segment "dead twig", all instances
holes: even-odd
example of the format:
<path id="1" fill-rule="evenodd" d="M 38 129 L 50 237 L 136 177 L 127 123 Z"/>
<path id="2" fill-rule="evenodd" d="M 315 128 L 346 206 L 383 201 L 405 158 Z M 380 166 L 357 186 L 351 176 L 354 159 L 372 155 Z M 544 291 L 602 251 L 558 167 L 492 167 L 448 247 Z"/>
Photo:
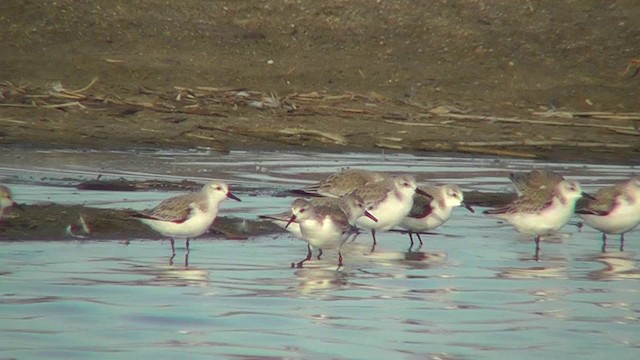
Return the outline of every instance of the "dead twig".
<path id="1" fill-rule="evenodd" d="M 559 126 L 570 126 L 587 127 L 600 128 L 615 131 L 626 131 L 635 135 L 636 133 L 640 134 L 634 127 L 628 126 L 621 126 L 601 124 L 582 123 L 573 121 L 571 122 L 566 122 L 542 120 L 523 119 L 511 117 L 501 117 L 463 114 L 450 113 L 446 113 L 438 116 L 441 116 L 455 119 L 468 120 L 478 120 L 495 122 L 518 123 L 536 124 L 540 125 Z M 624 118 L 624 120 L 634 120 L 634 118 Z M 533 113 L 536 114 L 545 114 L 543 113 Z M 574 113 L 566 113 L 570 115 Z"/>
<path id="2" fill-rule="evenodd" d="M 0 107 L 9 107 L 28 108 L 33 108 L 37 107 L 36 105 L 24 104 L 5 103 L 0 103 Z"/>
<path id="3" fill-rule="evenodd" d="M 1 122 L 13 123 L 23 125 L 28 124 L 28 122 L 24 121 L 17 120 L 11 119 L 0 119 L 0 123 Z"/>
<path id="4" fill-rule="evenodd" d="M 640 121 L 640 113 L 635 112 L 627 113 L 603 112 L 571 112 L 565 111 L 561 112 L 555 111 L 548 111 L 546 112 L 533 112 L 533 115 L 544 117 L 574 118 L 589 118 L 600 119 L 621 120 Z"/>
<path id="5" fill-rule="evenodd" d="M 537 158 L 537 155 L 530 152 L 517 151 L 509 149 L 509 150 L 495 148 L 479 147 L 465 146 L 458 143 L 430 142 L 422 142 L 416 146 L 416 150 L 429 151 L 436 151 L 463 152 L 467 153 L 491 155 L 502 156 L 507 156 L 521 158 Z"/>
<path id="6" fill-rule="evenodd" d="M 46 108 L 63 108 L 77 106 L 84 109 L 87 107 L 83 105 L 80 102 L 76 101 L 72 102 L 71 102 L 59 104 L 55 104 L 41 105 L 37 107 Z"/>
<path id="7" fill-rule="evenodd" d="M 409 122 L 401 121 L 387 120 L 383 120 L 388 123 L 401 125 L 410 126 L 431 127 L 438 127 L 453 128 L 462 129 L 465 127 L 438 123 L 425 123 Z"/>
<path id="8" fill-rule="evenodd" d="M 620 148 L 632 148 L 633 146 L 629 144 L 621 144 L 601 142 L 587 142 L 563 140 L 531 140 L 526 139 L 519 141 L 513 141 L 509 140 L 505 141 L 465 142 L 456 142 L 456 146 L 483 147 L 517 146 L 557 146 L 580 147 L 592 148 L 593 147 Z"/>
<path id="9" fill-rule="evenodd" d="M 303 129 L 290 128 L 286 128 L 277 131 L 278 133 L 286 135 L 298 135 L 318 137 L 318 138 L 323 139 L 329 140 L 331 142 L 342 145 L 346 145 L 347 141 L 345 137 L 339 134 L 332 133 L 315 130 Z"/>
<path id="10" fill-rule="evenodd" d="M 94 77 L 88 85 L 80 89 L 76 90 L 70 90 L 66 91 L 66 92 L 74 94 L 82 93 L 90 88 L 97 82 L 99 78 L 98 77 Z"/>

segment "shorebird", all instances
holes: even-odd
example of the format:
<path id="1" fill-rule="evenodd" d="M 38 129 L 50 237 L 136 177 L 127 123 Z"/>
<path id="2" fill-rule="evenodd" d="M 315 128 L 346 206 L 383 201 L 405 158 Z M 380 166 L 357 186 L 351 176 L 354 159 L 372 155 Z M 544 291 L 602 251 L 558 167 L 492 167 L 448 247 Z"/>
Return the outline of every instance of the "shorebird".
<path id="1" fill-rule="evenodd" d="M 601 188 L 595 195 L 595 199 L 591 200 L 583 207 L 577 209 L 576 212 L 584 221 L 589 226 L 601 232 L 602 232 L 602 252 L 605 252 L 607 234 L 620 234 L 620 251 L 624 251 L 624 234 L 632 230 L 640 224 L 640 177 L 633 177 L 631 179 L 615 185 Z"/>
<path id="2" fill-rule="evenodd" d="M 171 238 L 172 260 L 175 255 L 174 238 L 186 238 L 186 249 L 188 254 L 190 240 L 203 234 L 208 230 L 217 216 L 220 202 L 228 198 L 238 201 L 242 201 L 230 192 L 227 185 L 220 181 L 213 181 L 203 186 L 201 190 L 167 199 L 151 210 L 131 213 L 132 216 L 162 235 Z"/>
<path id="3" fill-rule="evenodd" d="M 338 249 L 338 268 L 342 266 L 342 257 L 341 250 L 342 246 L 351 235 L 356 230 L 352 224 L 358 218 L 363 215 L 375 222 L 377 220 L 374 216 L 364 209 L 363 203 L 361 199 L 354 195 L 350 195 L 342 199 L 341 204 L 314 205 L 309 201 L 305 199 L 299 198 L 294 201 L 291 206 L 291 215 L 285 227 L 285 230 L 296 221 L 302 238 L 309 244 L 307 257 L 301 261 L 297 263 L 297 267 L 301 267 L 304 262 L 310 260 L 312 255 L 312 248 L 319 248 L 318 260 L 322 254 L 322 250 L 333 249 Z"/>
<path id="4" fill-rule="evenodd" d="M 389 177 L 382 173 L 365 170 L 355 169 L 347 169 L 330 175 L 323 180 L 315 184 L 305 188 L 293 191 L 293 193 L 311 196 L 318 196 L 338 198 L 350 194 L 355 190 L 367 184 L 387 179 Z"/>
<path id="5" fill-rule="evenodd" d="M 414 177 L 409 175 L 400 175 L 393 178 L 367 184 L 355 190 L 353 194 L 360 196 L 364 201 L 366 205 L 366 209 L 378 219 L 377 223 L 366 217 L 359 217 L 356 223 L 359 228 L 371 230 L 373 241 L 372 251 L 374 251 L 377 243 L 376 236 L 376 231 L 385 231 L 390 229 L 395 226 L 399 225 L 412 209 L 414 196 L 417 193 L 430 198 L 429 194 L 417 188 L 416 182 Z"/>
<path id="6" fill-rule="evenodd" d="M 322 197 L 309 199 L 309 202 L 314 206 L 319 206 L 334 207 L 342 210 L 347 214 L 349 223 L 355 227 L 357 218 L 364 215 L 366 211 L 364 207 L 364 202 L 359 196 L 352 194 L 337 198 Z M 289 210 L 275 214 L 259 215 L 258 218 L 265 219 L 286 230 L 296 237 L 302 239 L 303 239 L 298 220 L 291 223 L 288 222 L 293 214 L 290 208 Z"/>
<path id="7" fill-rule="evenodd" d="M 564 180 L 563 176 L 551 170 L 536 169 L 526 173 L 516 173 L 514 172 L 510 173 L 509 177 L 516 189 L 516 191 L 519 196 L 530 191 L 546 191 L 551 192 L 557 184 Z"/>
<path id="8" fill-rule="evenodd" d="M 424 186 L 419 188 L 428 194 L 432 197 L 428 197 L 415 193 L 413 201 L 413 206 L 410 212 L 402 221 L 399 226 L 407 230 L 412 247 L 414 243 L 412 233 L 416 234 L 421 245 L 424 244 L 420 236 L 420 232 L 432 230 L 444 224 L 451 216 L 454 207 L 463 206 L 474 214 L 474 210 L 464 202 L 464 198 L 462 190 L 456 184 L 447 184 L 439 186 Z"/>
<path id="9" fill-rule="evenodd" d="M 590 197 L 582 191 L 579 182 L 563 180 L 554 186 L 550 193 L 545 189 L 527 192 L 505 207 L 483 211 L 484 214 L 508 221 L 519 232 L 535 236 L 536 250 L 536 259 L 538 256 L 540 248 L 539 244 L 541 235 L 547 235 L 558 230 L 566 224 L 574 213 L 577 200 L 583 196 Z"/>
<path id="10" fill-rule="evenodd" d="M 11 190 L 7 187 L 3 185 L 0 185 L 0 219 L 1 219 L 4 213 L 5 209 L 18 206 L 16 202 L 13 199 Z"/>

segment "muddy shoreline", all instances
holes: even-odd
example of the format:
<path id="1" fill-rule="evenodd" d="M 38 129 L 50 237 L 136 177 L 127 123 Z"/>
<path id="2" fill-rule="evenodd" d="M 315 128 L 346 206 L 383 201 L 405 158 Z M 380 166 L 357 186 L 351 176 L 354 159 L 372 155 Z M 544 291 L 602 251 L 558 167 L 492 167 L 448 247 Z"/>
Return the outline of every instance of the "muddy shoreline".
<path id="1" fill-rule="evenodd" d="M 631 1 L 559 3 L 552 1 L 518 3 L 510 1 L 427 2 L 309 1 L 257 3 L 246 0 L 213 2 L 200 0 L 183 3 L 152 1 L 125 4 L 102 0 L 82 4 L 69 0 L 29 2 L 7 0 L 0 5 L 0 23 L 4 40 L 0 45 L 0 147 L 93 149 L 180 148 L 206 148 L 224 151 L 244 149 L 391 152 L 428 152 L 515 157 L 555 161 L 627 164 L 640 164 L 640 77 L 635 75 L 640 55 L 640 29 L 633 25 L 640 16 L 640 8 Z"/>
<path id="2" fill-rule="evenodd" d="M 427 108 L 419 104 L 402 100 L 353 94 L 332 95 L 325 93 L 293 94 L 280 98 L 272 94 L 236 89 L 176 90 L 146 96 L 144 101 L 132 94 L 114 97 L 95 89 L 76 91 L 61 90 L 53 91 L 25 86 L 21 88 L 6 84 L 0 86 L 5 95 L 0 103 L 1 122 L 0 145 L 28 150 L 42 148 L 91 149 L 104 150 L 154 148 L 164 149 L 203 148 L 225 153 L 234 150 L 292 150 L 389 152 L 466 154 L 591 163 L 640 164 L 640 113 L 536 111 L 524 117 L 474 114 L 449 106 Z"/>
<path id="3" fill-rule="evenodd" d="M 69 0 L 28 2 L 11 0 L 0 3 L 0 31 L 5 40 L 0 45 L 0 151 L 33 153 L 51 148 L 78 151 L 107 150 L 136 150 L 203 149 L 222 154 L 235 150 L 301 151 L 382 153 L 447 154 L 464 157 L 513 158 L 588 164 L 640 165 L 640 76 L 636 76 L 640 54 L 640 29 L 633 25 L 640 16 L 640 8 L 632 1 L 517 2 L 445 1 L 279 1 L 259 3 L 250 0 L 169 2 L 151 1 L 125 3 L 100 0 L 85 3 Z M 109 239 L 136 235 L 141 227 L 118 212 L 100 214 L 100 210 L 51 205 L 26 207 L 24 212 L 15 211 L 4 222 L 0 238 L 60 238 L 64 232 L 60 225 L 75 222 L 80 214 L 112 217 L 125 232 L 101 232 L 100 221 L 90 220 L 99 235 Z M 272 231 L 256 223 L 256 234 Z M 20 164 L 22 157 L 17 155 L 6 164 Z M 471 202 L 493 205 L 490 200 L 478 198 Z M 30 218 L 55 219 L 38 224 Z"/>
<path id="4" fill-rule="evenodd" d="M 114 208 L 105 209 L 79 205 L 65 205 L 48 202 L 39 204 L 26 205 L 22 204 L 9 210 L 0 223 L 0 241 L 26 241 L 30 240 L 51 241 L 84 240 L 111 240 L 124 241 L 136 239 L 164 239 L 160 235 L 130 216 L 132 209 Z M 287 233 L 286 231 L 268 221 L 257 219 L 243 219 L 226 215 L 223 208 L 208 233 L 201 238 L 225 238 L 231 240 L 245 240 L 252 237 Z M 86 191 L 126 191 L 173 190 L 188 191 L 200 186 L 190 181 L 174 182 L 131 182 L 122 180 L 114 181 L 103 181 L 97 180 L 77 184 L 76 189 Z M 514 198 L 515 194 L 471 191 L 465 194 L 466 202 L 473 206 L 497 206 L 506 204 Z M 257 192 L 279 197 L 288 196 L 293 200 L 297 195 L 286 192 L 277 192 L 272 189 L 254 189 L 248 190 L 237 186 L 233 192 L 248 197 Z"/>

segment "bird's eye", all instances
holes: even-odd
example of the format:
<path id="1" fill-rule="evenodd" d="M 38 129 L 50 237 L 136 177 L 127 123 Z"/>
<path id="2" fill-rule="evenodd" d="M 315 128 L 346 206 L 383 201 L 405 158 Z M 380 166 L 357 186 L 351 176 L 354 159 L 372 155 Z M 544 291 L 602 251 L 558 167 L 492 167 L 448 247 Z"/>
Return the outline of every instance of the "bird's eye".
<path id="1" fill-rule="evenodd" d="M 216 189 L 217 190 L 221 191 L 222 189 L 222 187 L 221 186 L 217 186 Z"/>
<path id="2" fill-rule="evenodd" d="M 305 209 L 303 208 L 299 210 L 300 213 L 304 213 L 305 211 Z"/>

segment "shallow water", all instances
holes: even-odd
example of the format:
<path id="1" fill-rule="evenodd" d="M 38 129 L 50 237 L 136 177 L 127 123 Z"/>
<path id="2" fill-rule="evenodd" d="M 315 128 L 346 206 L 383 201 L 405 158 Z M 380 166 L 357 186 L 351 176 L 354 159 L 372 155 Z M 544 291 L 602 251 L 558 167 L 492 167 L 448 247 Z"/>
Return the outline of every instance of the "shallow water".
<path id="1" fill-rule="evenodd" d="M 370 255 L 370 237 L 364 234 L 344 249 L 345 266 L 336 272 L 336 253 L 328 251 L 321 261 L 311 261 L 306 269 L 291 269 L 288 264 L 305 257 L 305 244 L 285 234 L 234 241 L 206 237 L 193 241 L 186 268 L 184 244 L 178 241 L 174 265 L 169 265 L 169 242 L 138 239 L 126 246 L 116 241 L 97 242 L 89 241 L 0 243 L 0 358 L 157 358 L 253 358 L 465 358 L 601 358 L 636 359 L 640 354 L 638 231 L 627 235 L 624 253 L 617 250 L 618 241 L 613 236 L 605 253 L 600 252 L 600 234 L 589 228 L 564 227 L 565 236 L 543 243 L 540 261 L 533 260 L 533 242 L 496 221 L 460 208 L 437 235 L 424 236 L 425 246 L 410 250 L 406 234 L 382 233 L 375 253 Z M 121 193 L 77 190 L 69 186 L 100 174 L 104 177 L 183 179 L 201 180 L 212 177 L 228 179 L 244 202 L 224 202 L 222 215 L 251 218 L 285 209 L 292 199 L 270 196 L 281 190 L 309 183 L 345 166 L 416 174 L 419 180 L 459 183 L 466 190 L 509 191 L 506 173 L 543 165 L 529 161 L 399 155 L 235 152 L 224 156 L 203 151 L 191 152 L 108 153 L 44 152 L 35 156 L 5 152 L 0 159 L 0 181 L 10 184 L 19 202 L 84 203 L 88 206 L 145 208 L 172 194 L 163 192 Z M 601 165 L 552 164 L 553 168 L 584 184 L 587 191 L 628 176 L 635 168 Z"/>

